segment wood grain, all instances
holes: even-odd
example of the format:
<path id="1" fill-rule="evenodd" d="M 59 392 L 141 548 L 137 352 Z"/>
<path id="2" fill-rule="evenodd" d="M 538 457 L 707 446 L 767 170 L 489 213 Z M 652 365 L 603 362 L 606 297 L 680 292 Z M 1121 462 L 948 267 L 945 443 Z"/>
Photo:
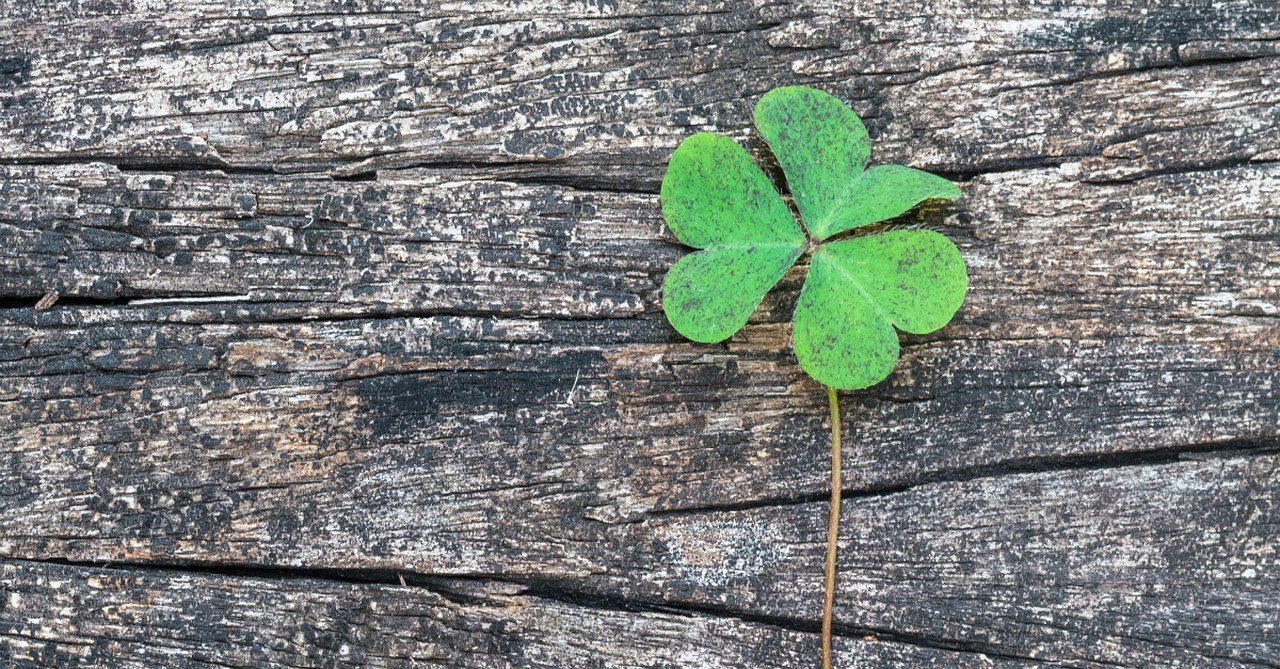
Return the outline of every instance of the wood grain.
<path id="1" fill-rule="evenodd" d="M 249 666 L 327 667 L 342 664 L 373 667 L 560 668 L 634 667 L 639 668 L 775 666 L 800 665 L 809 657 L 814 635 L 760 622 L 641 609 L 623 610 L 546 598 L 513 583 L 483 582 L 436 591 L 411 578 L 409 585 L 352 582 L 294 576 L 272 578 L 116 568 L 104 569 L 24 562 L 2 562 L 0 570 L 6 588 L 0 592 L 0 646 L 6 666 L 69 666 L 126 669 L 155 667 Z M 837 646 L 845 658 L 878 666 L 1018 669 L 1027 663 L 872 639 L 838 639 Z"/>
<path id="2" fill-rule="evenodd" d="M 971 290 L 956 321 L 935 335 L 903 338 L 903 361 L 886 384 L 843 396 L 847 447 L 837 624 L 840 666 L 1280 667 L 1276 550 L 1280 405 L 1280 14 L 1272 2 L 880 3 L 496 3 L 0 2 L 0 666 L 409 666 L 632 667 L 816 665 L 827 454 L 823 392 L 795 366 L 787 325 L 805 268 L 791 271 L 740 335 L 717 347 L 683 342 L 661 317 L 661 276 L 684 251 L 663 228 L 656 192 L 668 156 L 679 140 L 700 129 L 733 134 L 782 181 L 748 124 L 755 99 L 776 84 L 816 84 L 846 99 L 868 121 L 878 161 L 942 171 L 961 183 L 966 197 L 894 222 L 938 229 L 957 241 L 970 267 Z"/>
<path id="3" fill-rule="evenodd" d="M 720 129 L 742 134 L 756 97 L 782 83 L 820 83 L 853 104 L 869 120 L 881 160 L 972 172 L 1086 156 L 1099 176 L 1124 176 L 1276 156 L 1280 148 L 1274 72 L 1280 21 L 1270 2 L 1234 1 L 1216 7 L 1194 0 L 1167 2 L 994 3 L 989 0 L 954 2 L 655 2 L 638 5 L 608 1 L 434 3 L 422 8 L 390 2 L 185 2 L 6 3 L 4 115 L 0 157 L 18 159 L 102 158 L 124 162 L 365 173 L 378 167 L 447 162 L 530 163 L 597 181 L 635 187 L 637 167 L 651 186 L 676 143 L 698 129 Z"/>

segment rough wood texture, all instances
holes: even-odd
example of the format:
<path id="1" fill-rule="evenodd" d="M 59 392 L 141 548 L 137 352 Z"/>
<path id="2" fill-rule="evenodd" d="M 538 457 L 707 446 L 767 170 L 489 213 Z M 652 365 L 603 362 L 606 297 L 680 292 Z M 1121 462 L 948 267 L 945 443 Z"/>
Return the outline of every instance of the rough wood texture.
<path id="1" fill-rule="evenodd" d="M 149 570 L 85 568 L 17 561 L 0 565 L 7 587 L 4 611 L 12 619 L 26 618 L 25 624 L 0 627 L 14 662 L 118 668 L 168 666 L 190 659 L 195 665 L 321 667 L 329 666 L 522 668 L 683 667 L 785 666 L 803 664 L 811 653 L 811 635 L 772 625 L 723 617 L 681 615 L 657 610 L 615 608 L 603 600 L 561 601 L 519 585 L 499 582 L 428 583 L 412 579 L 399 585 L 287 576 L 272 578 Z M 922 648 L 898 642 L 862 638 L 837 641 L 844 658 L 876 666 L 1022 669 L 1031 663 L 964 652 Z"/>
<path id="2" fill-rule="evenodd" d="M 782 83 L 818 84 L 848 100 L 869 122 L 878 160 L 944 171 L 963 183 L 963 200 L 911 216 L 956 238 L 971 268 L 972 289 L 956 322 L 936 335 L 904 338 L 904 359 L 888 383 L 844 398 L 847 448 L 837 646 L 840 666 L 1280 667 L 1280 473 L 1280 9 L 1273 2 L 951 3 L 435 3 L 69 3 L 0 3 L 0 635 L 0 666 L 414 665 L 555 667 L 816 666 L 826 470 L 825 395 L 794 365 L 786 328 L 801 274 L 789 275 L 739 336 L 719 347 L 682 342 L 660 316 L 660 277 L 683 251 L 664 230 L 655 193 L 669 151 L 694 130 L 724 130 L 762 153 L 747 129 L 757 95 Z"/>

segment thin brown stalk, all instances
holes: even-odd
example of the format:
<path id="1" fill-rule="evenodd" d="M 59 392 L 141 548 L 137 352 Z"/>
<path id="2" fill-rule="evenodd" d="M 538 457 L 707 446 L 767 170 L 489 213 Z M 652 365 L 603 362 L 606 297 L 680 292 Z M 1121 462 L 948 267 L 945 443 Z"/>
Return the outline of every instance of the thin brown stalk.
<path id="1" fill-rule="evenodd" d="M 831 639 L 835 585 L 837 544 L 838 538 L 842 480 L 841 469 L 841 429 L 837 393 L 834 388 L 827 387 L 831 420 L 831 451 L 832 455 L 831 478 L 831 492 L 827 541 L 822 629 L 822 669 L 831 669 Z"/>

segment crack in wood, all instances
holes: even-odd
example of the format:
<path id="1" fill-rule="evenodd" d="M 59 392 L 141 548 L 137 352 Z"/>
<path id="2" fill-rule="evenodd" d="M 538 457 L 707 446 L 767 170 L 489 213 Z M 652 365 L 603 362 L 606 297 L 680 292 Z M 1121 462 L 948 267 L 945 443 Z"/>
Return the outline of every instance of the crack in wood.
<path id="1" fill-rule="evenodd" d="M 949 471 L 935 471 L 906 482 L 897 483 L 888 481 L 877 486 L 842 489 L 841 495 L 849 504 L 858 499 L 877 498 L 909 492 L 924 486 L 939 484 L 973 482 L 988 478 L 1074 471 L 1091 471 L 1170 464 L 1188 460 L 1205 460 L 1274 455 L 1280 452 L 1280 433 L 1259 438 L 1157 447 L 1152 449 L 1117 453 L 1070 455 L 1007 461 L 992 465 Z M 752 499 L 712 505 L 656 508 L 647 512 L 646 516 L 660 517 L 664 516 L 742 511 L 781 506 L 795 506 L 817 504 L 827 499 L 829 493 L 815 492 L 809 494 Z M 638 518 L 626 522 L 644 522 Z"/>
<path id="2" fill-rule="evenodd" d="M 215 563 L 169 563 L 89 562 L 68 560 L 4 557 L 0 562 L 35 566 L 52 565 L 100 571 L 147 575 L 152 574 L 226 577 L 236 579 L 278 581 L 317 581 L 360 586 L 377 585 L 422 588 L 463 606 L 492 605 L 501 601 L 481 593 L 496 589 L 505 596 L 518 595 L 559 602 L 583 609 L 625 613 L 645 612 L 734 620 L 817 636 L 821 623 L 817 620 L 763 614 L 723 607 L 689 605 L 673 602 L 601 595 L 545 579 L 487 575 L 436 574 L 375 569 L 325 569 L 248 565 L 222 565 Z M 1012 660 L 1037 660 L 1033 658 L 1008 654 L 988 645 L 898 633 L 892 630 L 856 626 L 837 623 L 833 628 L 833 635 L 855 639 L 875 638 L 931 650 L 952 651 Z"/>

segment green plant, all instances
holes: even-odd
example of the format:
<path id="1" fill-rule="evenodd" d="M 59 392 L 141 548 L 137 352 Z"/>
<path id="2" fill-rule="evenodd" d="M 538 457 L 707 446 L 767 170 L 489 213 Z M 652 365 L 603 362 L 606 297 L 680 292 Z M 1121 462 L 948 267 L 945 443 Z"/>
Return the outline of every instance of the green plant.
<path id="1" fill-rule="evenodd" d="M 699 250 L 678 260 L 664 282 L 663 308 L 671 324 L 686 338 L 705 343 L 722 341 L 741 329 L 766 294 L 796 262 L 808 253 L 810 267 L 794 312 L 793 345 L 800 367 L 827 388 L 832 427 L 832 474 L 822 638 L 823 667 L 830 668 L 830 642 L 841 485 L 840 433 L 837 391 L 870 387 L 888 377 L 900 354 L 895 328 L 920 335 L 946 326 L 960 306 L 967 287 L 966 266 L 956 246 L 943 235 L 924 229 L 887 230 L 874 224 L 896 217 L 928 199 L 956 199 L 961 189 L 941 177 L 904 166 L 886 165 L 865 169 L 871 151 L 869 137 L 859 117 L 838 98 L 808 87 L 783 87 L 767 93 L 756 105 L 754 122 L 781 166 L 804 230 L 771 181 L 736 142 L 722 135 L 701 132 L 686 139 L 673 154 L 661 187 L 662 210 L 668 225 L 680 242 Z"/>

